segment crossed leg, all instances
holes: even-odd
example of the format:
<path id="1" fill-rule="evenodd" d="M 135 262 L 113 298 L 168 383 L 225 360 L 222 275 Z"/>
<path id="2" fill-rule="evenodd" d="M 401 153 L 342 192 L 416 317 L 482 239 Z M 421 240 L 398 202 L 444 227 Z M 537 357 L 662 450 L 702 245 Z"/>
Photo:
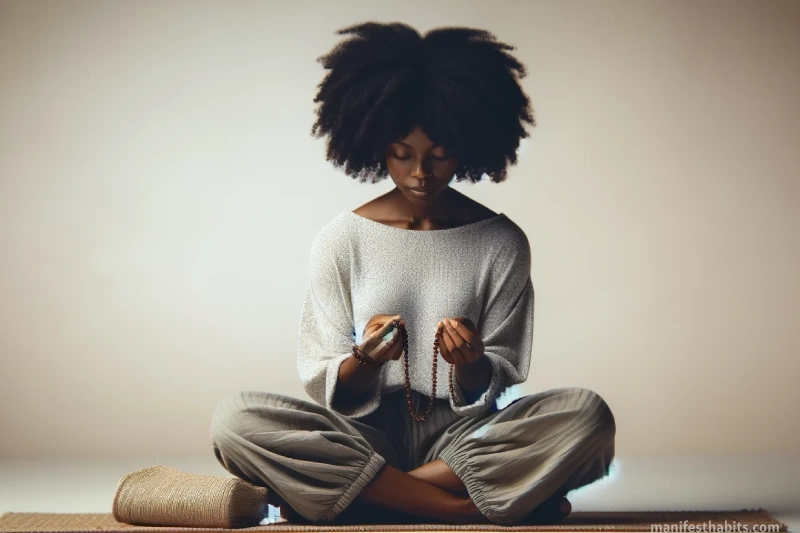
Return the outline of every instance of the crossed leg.
<path id="1" fill-rule="evenodd" d="M 376 430 L 311 403 L 279 395 L 256 392 L 233 395 L 216 414 L 213 429 L 216 458 L 232 473 L 255 484 L 267 485 L 276 493 L 303 506 L 304 515 L 313 515 L 323 522 L 335 503 L 343 515 L 347 510 L 340 491 L 351 494 L 352 502 L 384 510 L 381 517 L 391 511 L 448 523 L 489 523 L 487 515 L 494 514 L 494 521 L 514 523 L 531 511 L 532 502 L 537 510 L 547 502 L 561 503 L 562 488 L 573 488 L 597 479 L 613 455 L 613 421 L 599 396 L 585 389 L 571 388 L 542 392 L 492 415 L 492 424 L 482 428 L 478 420 L 465 420 L 464 431 L 439 440 L 424 465 L 407 473 L 382 458 L 392 454 L 387 443 L 373 435 L 368 443 L 365 436 Z M 524 458 L 531 471 L 510 468 L 514 458 Z M 336 482 L 347 474 L 353 480 L 340 486 L 331 484 L 333 471 L 337 472 Z M 511 498 L 514 502 L 513 514 L 497 514 Z M 549 485 L 540 488 L 536 479 L 546 479 Z M 521 477 L 525 492 L 515 492 Z M 594 406 L 584 414 L 584 405 Z M 321 485 L 312 481 L 319 476 Z M 378 446 L 376 453 L 369 444 Z M 513 447 L 502 445 L 513 441 Z"/>
<path id="2" fill-rule="evenodd" d="M 492 522 L 482 514 L 469 496 L 463 483 L 443 460 L 435 460 L 407 473 L 386 464 L 374 479 L 361 491 L 350 509 L 340 515 L 339 522 L 357 521 L 371 524 L 377 519 L 390 522 L 404 522 L 403 517 L 423 517 L 437 522 L 467 524 L 487 524 Z M 550 517 L 557 503 L 561 504 L 558 508 L 559 518 L 566 517 L 572 509 L 568 500 L 558 493 L 540 505 L 537 509 L 541 518 Z M 294 522 L 303 522 L 302 518 L 287 505 L 280 504 L 282 517 Z M 395 512 L 387 516 L 385 510 Z"/>
<path id="3" fill-rule="evenodd" d="M 411 475 L 455 494 L 462 495 L 468 495 L 468 492 L 463 482 L 442 459 L 437 459 L 408 472 Z M 557 516 L 555 518 L 560 520 L 567 517 L 571 511 L 571 505 L 568 499 L 559 492 L 547 500 L 536 509 L 540 511 L 541 518 L 545 518 L 545 512 L 548 519 L 557 509 Z"/>
<path id="4" fill-rule="evenodd" d="M 565 495 L 571 490 L 593 482 L 607 474 L 614 455 L 615 424 L 613 415 L 605 401 L 594 390 L 578 387 L 561 387 L 519 398 L 501 410 L 482 417 L 465 418 L 448 427 L 428 451 L 421 467 L 410 473 L 448 490 L 460 492 L 465 488 L 475 504 L 492 522 L 504 525 L 523 523 L 550 523 L 562 521 L 572 509 Z"/>
<path id="5" fill-rule="evenodd" d="M 214 453 L 220 464 L 233 474 L 256 485 L 269 486 L 268 503 L 281 508 L 283 516 L 299 523 L 364 521 L 370 506 L 379 510 L 374 516 L 385 522 L 392 513 L 447 523 L 489 523 L 467 495 L 458 495 L 410 475 L 402 470 L 402 463 L 394 449 L 395 443 L 379 429 L 345 417 L 331 410 L 304 400 L 261 391 L 244 391 L 229 396 L 217 407 L 212 422 L 212 437 Z"/>

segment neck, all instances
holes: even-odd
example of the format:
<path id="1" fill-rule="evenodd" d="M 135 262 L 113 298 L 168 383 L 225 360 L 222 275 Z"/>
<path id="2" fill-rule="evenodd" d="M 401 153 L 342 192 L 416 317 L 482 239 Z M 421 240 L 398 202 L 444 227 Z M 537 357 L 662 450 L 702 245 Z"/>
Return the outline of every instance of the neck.
<path id="1" fill-rule="evenodd" d="M 396 188 L 389 192 L 389 196 L 393 213 L 397 218 L 410 221 L 413 224 L 435 223 L 435 222 L 454 219 L 457 213 L 456 203 L 460 194 L 448 185 L 433 202 L 426 204 L 416 204 L 411 202 Z"/>

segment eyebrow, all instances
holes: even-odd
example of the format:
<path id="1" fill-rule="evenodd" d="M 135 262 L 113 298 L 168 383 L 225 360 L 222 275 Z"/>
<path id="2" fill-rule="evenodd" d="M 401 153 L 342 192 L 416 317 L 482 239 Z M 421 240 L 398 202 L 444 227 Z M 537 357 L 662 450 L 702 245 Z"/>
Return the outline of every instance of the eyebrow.
<path id="1" fill-rule="evenodd" d="M 395 141 L 395 143 L 400 144 L 409 148 L 413 149 L 414 148 L 409 145 L 401 141 Z M 441 144 L 436 144 L 431 147 L 432 148 L 442 147 L 445 145 Z"/>

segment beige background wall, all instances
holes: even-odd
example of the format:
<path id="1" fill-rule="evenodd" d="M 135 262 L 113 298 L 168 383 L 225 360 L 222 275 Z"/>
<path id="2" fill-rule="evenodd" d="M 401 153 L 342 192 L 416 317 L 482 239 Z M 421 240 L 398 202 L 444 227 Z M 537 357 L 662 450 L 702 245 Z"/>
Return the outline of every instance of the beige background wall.
<path id="1" fill-rule="evenodd" d="M 324 161 L 324 141 L 310 138 L 315 87 L 325 72 L 315 60 L 339 40 L 334 30 L 363 20 L 403 21 L 422 31 L 444 25 L 485 27 L 510 44 L 531 73 L 524 81 L 539 123 L 521 149 L 521 161 L 504 184 L 455 185 L 461 191 L 516 221 L 528 233 L 533 253 L 536 318 L 530 378 L 515 395 L 569 384 L 593 388 L 606 398 L 617 416 L 617 455 L 800 453 L 800 391 L 800 209 L 800 2 L 596 1 L 574 2 L 288 2 L 0 2 L 0 457 L 211 454 L 209 420 L 217 402 L 236 389 L 270 390 L 305 398 L 295 367 L 297 333 L 311 238 L 331 218 L 389 190 L 391 184 L 360 185 Z"/>

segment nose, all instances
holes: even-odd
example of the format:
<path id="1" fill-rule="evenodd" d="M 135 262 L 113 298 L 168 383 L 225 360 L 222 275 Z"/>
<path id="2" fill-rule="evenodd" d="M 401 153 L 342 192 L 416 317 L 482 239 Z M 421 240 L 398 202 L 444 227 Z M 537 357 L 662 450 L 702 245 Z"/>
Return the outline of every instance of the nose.
<path id="1" fill-rule="evenodd" d="M 414 167 L 411 176 L 416 179 L 422 180 L 430 176 L 429 168 L 430 166 L 426 159 L 422 157 Z"/>

